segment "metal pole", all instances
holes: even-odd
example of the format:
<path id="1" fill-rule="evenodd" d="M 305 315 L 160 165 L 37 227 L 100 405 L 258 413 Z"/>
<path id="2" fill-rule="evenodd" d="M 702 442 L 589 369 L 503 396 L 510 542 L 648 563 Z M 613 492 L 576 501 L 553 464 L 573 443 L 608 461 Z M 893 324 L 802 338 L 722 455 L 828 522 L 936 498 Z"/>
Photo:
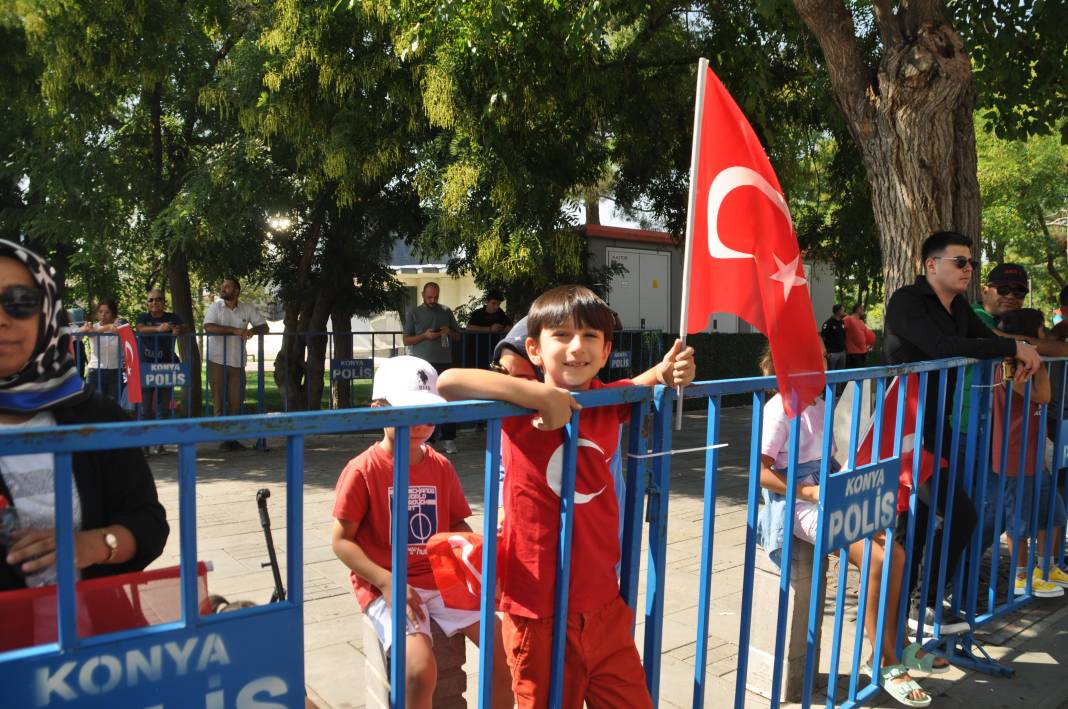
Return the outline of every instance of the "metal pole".
<path id="1" fill-rule="evenodd" d="M 694 213 L 697 195 L 696 187 L 701 135 L 701 129 L 706 79 L 708 71 L 708 59 L 701 58 L 698 64 L 694 119 L 693 141 L 692 145 L 688 203 L 684 253 L 684 264 L 680 310 L 680 337 L 684 348 L 686 343 L 688 312 L 688 299 L 692 266 L 692 247 L 694 227 Z M 682 395 L 682 387 L 678 387 L 676 408 L 675 429 L 681 430 L 684 399 Z"/>

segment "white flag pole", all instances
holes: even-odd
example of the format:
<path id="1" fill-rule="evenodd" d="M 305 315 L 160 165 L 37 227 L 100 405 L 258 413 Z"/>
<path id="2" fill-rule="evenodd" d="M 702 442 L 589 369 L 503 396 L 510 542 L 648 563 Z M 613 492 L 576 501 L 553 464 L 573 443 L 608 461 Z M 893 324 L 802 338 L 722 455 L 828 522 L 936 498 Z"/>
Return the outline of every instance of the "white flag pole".
<path id="1" fill-rule="evenodd" d="M 686 347 L 689 297 L 692 263 L 694 215 L 697 196 L 696 188 L 701 136 L 701 130 L 706 80 L 708 69 L 708 59 L 700 58 L 698 66 L 694 118 L 693 142 L 692 144 L 686 229 L 685 239 L 683 278 L 681 294 L 680 319 L 680 336 L 683 348 Z M 683 409 L 682 386 L 677 391 L 675 430 L 681 430 Z"/>

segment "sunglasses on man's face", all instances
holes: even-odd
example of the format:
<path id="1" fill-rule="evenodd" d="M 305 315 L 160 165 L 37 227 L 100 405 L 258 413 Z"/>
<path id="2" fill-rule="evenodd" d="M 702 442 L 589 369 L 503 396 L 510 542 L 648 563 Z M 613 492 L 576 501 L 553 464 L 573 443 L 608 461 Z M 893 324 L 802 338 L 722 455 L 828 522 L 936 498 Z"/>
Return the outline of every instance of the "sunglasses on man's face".
<path id="1" fill-rule="evenodd" d="M 32 317 L 40 312 L 43 301 L 43 295 L 42 291 L 34 287 L 22 285 L 13 285 L 0 292 L 0 307 L 11 317 L 17 319 L 26 319 Z"/>
<path id="2" fill-rule="evenodd" d="M 947 260 L 955 264 L 957 268 L 962 270 L 969 266 L 974 270 L 979 269 L 979 263 L 977 260 L 962 256 L 956 256 L 952 257 L 946 256 L 938 256 L 932 258 L 943 260 Z"/>
<path id="3" fill-rule="evenodd" d="M 156 302 L 164 302 L 164 298 L 162 297 L 149 297 L 148 300 L 149 303 Z"/>
<path id="4" fill-rule="evenodd" d="M 1011 295 L 1018 299 L 1022 299 L 1029 293 L 1028 289 L 1008 286 L 997 286 L 996 291 L 999 296 L 1006 296 Z"/>

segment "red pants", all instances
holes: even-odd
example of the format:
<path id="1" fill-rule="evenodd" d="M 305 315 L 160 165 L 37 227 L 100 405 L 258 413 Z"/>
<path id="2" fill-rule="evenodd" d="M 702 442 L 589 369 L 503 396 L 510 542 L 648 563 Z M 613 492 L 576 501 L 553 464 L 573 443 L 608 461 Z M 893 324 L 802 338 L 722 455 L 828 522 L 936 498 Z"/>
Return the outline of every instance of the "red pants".
<path id="1" fill-rule="evenodd" d="M 589 613 L 570 613 L 568 617 L 564 666 L 563 707 L 581 709 L 584 700 L 589 708 L 652 709 L 651 699 L 645 684 L 645 675 L 631 632 L 635 615 L 621 598 L 617 597 L 604 607 Z M 505 613 L 503 625 L 504 645 L 513 680 L 512 684 L 517 704 L 521 709 L 532 708 L 541 709 L 548 706 L 551 674 L 552 618 L 530 619 Z"/>

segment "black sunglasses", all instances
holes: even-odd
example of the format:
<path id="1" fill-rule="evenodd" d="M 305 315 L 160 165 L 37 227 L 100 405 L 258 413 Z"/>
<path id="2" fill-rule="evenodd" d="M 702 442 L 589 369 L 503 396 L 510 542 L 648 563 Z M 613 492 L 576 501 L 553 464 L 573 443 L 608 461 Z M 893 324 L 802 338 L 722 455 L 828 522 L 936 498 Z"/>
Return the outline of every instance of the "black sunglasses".
<path id="1" fill-rule="evenodd" d="M 164 298 L 162 297 L 150 297 L 146 300 L 151 303 L 152 302 L 164 302 Z"/>
<path id="2" fill-rule="evenodd" d="M 1022 299 L 1029 293 L 1028 289 L 1008 286 L 997 286 L 996 291 L 999 296 L 1006 296 L 1011 294 L 1018 299 Z"/>
<path id="3" fill-rule="evenodd" d="M 0 292 L 0 307 L 11 317 L 17 319 L 27 319 L 40 312 L 44 297 L 42 291 L 34 287 L 22 285 L 12 285 Z"/>
<path id="4" fill-rule="evenodd" d="M 949 260 L 955 264 L 961 270 L 970 265 L 974 271 L 978 269 L 980 264 L 977 260 L 962 256 L 956 256 L 952 257 L 944 256 L 936 256 L 935 259 Z"/>

